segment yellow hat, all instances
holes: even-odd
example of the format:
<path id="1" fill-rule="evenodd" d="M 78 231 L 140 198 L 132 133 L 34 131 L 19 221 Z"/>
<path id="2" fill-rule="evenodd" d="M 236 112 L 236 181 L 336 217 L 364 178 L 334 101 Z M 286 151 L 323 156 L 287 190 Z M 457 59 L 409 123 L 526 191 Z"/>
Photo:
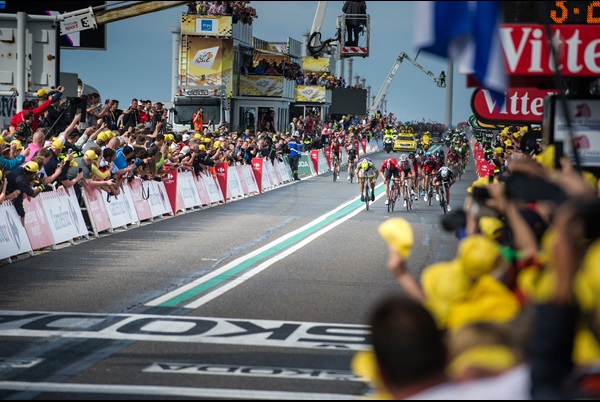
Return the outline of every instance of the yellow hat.
<path id="1" fill-rule="evenodd" d="M 549 169 L 553 169 L 554 168 L 555 160 L 555 149 L 554 145 L 548 145 L 548 147 L 543 151 L 539 154 L 534 156 L 535 159 L 543 166 Z"/>
<path id="2" fill-rule="evenodd" d="M 54 138 L 51 145 L 51 148 L 59 150 L 61 150 L 64 148 L 64 144 L 63 141 L 58 138 Z"/>
<path id="3" fill-rule="evenodd" d="M 98 134 L 97 139 L 98 142 L 106 143 L 107 142 L 109 138 L 107 132 L 105 131 Z"/>
<path id="4" fill-rule="evenodd" d="M 500 147 L 497 147 L 494 152 L 496 155 L 500 155 L 500 154 L 504 153 L 504 149 Z"/>
<path id="5" fill-rule="evenodd" d="M 503 229 L 504 225 L 502 221 L 496 218 L 492 217 L 486 217 L 488 216 L 480 218 L 478 226 L 480 231 L 482 235 L 491 240 L 496 240 L 501 234 L 500 230 Z"/>
<path id="6" fill-rule="evenodd" d="M 402 218 L 391 218 L 382 223 L 379 227 L 378 230 L 383 239 L 405 259 L 409 259 L 414 243 L 414 235 L 410 223 Z"/>
<path id="7" fill-rule="evenodd" d="M 221 142 L 219 141 L 215 141 L 215 144 L 214 142 L 212 149 L 213 147 L 213 151 L 214 150 L 218 149 L 221 145 Z"/>
<path id="8" fill-rule="evenodd" d="M 463 272 L 469 277 L 475 279 L 490 273 L 499 267 L 501 254 L 499 245 L 495 242 L 481 235 L 473 235 L 466 238 L 460 243 L 457 258 L 460 262 Z"/>
<path id="9" fill-rule="evenodd" d="M 0 135 L 0 145 L 5 145 L 7 144 L 3 136 Z"/>
<path id="10" fill-rule="evenodd" d="M 586 171 L 581 171 L 584 180 L 590 187 L 593 191 L 597 191 L 598 187 L 598 179 L 593 173 Z"/>
<path id="11" fill-rule="evenodd" d="M 201 141 L 203 138 L 203 136 L 201 134 L 197 133 L 195 135 L 194 133 L 194 138 L 195 138 Z"/>
<path id="12" fill-rule="evenodd" d="M 35 162 L 31 161 L 27 163 L 24 168 L 25 172 L 30 173 L 38 173 L 39 171 L 39 165 Z"/>
<path id="13" fill-rule="evenodd" d="M 467 190 L 468 193 L 472 193 L 474 188 L 486 187 L 489 183 L 489 179 L 486 177 L 481 177 L 472 183 L 471 188 L 470 186 Z"/>
<path id="14" fill-rule="evenodd" d="M 513 144 L 511 140 L 507 140 L 505 141 L 504 142 L 505 146 L 507 147 L 511 147 Z"/>
<path id="15" fill-rule="evenodd" d="M 204 137 L 203 142 L 207 144 L 211 142 L 212 141 L 211 138 L 205 138 Z"/>
<path id="16" fill-rule="evenodd" d="M 17 150 L 23 150 L 24 148 L 22 144 L 19 140 L 14 140 L 11 142 L 11 146 L 14 145 L 15 145 Z"/>
<path id="17" fill-rule="evenodd" d="M 514 138 L 520 138 L 521 136 L 521 132 L 517 131 L 518 132 L 514 132 L 513 135 Z"/>
<path id="18" fill-rule="evenodd" d="M 89 159 L 93 160 L 97 160 L 99 157 L 93 150 L 87 150 L 89 151 L 85 152 L 84 156 L 88 158 Z"/>
<path id="19" fill-rule="evenodd" d="M 43 89 L 41 89 L 37 91 L 37 96 L 40 98 L 48 94 L 48 91 Z"/>
<path id="20" fill-rule="evenodd" d="M 206 149 L 205 145 L 201 144 L 200 146 L 199 144 L 199 151 L 206 151 Z"/>

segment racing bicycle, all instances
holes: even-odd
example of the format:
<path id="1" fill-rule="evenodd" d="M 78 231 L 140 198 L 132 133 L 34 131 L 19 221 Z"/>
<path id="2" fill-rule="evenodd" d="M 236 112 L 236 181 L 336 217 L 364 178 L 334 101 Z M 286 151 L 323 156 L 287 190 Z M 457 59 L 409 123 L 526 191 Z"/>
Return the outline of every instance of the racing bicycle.
<path id="1" fill-rule="evenodd" d="M 340 167 L 339 158 L 335 154 L 331 156 L 331 169 L 333 173 L 333 181 L 335 182 L 339 176 L 340 171 Z"/>
<path id="2" fill-rule="evenodd" d="M 350 183 L 352 183 L 354 178 L 356 163 L 355 158 L 353 158 L 349 157 L 348 160 L 349 171 Z"/>
<path id="3" fill-rule="evenodd" d="M 412 177 L 405 177 L 404 181 L 403 190 L 403 196 L 406 206 L 407 211 L 411 211 L 412 209 L 413 200 L 412 191 Z"/>
<path id="4" fill-rule="evenodd" d="M 368 211 L 371 200 L 370 181 L 368 177 L 364 177 L 364 189 L 363 193 L 366 207 L 367 212 Z"/>
<path id="5" fill-rule="evenodd" d="M 442 179 L 439 193 L 440 191 L 440 206 L 441 206 L 444 213 L 445 214 L 447 214 L 447 209 L 448 203 L 446 199 L 446 189 L 447 183 L 443 180 Z"/>
<path id="6" fill-rule="evenodd" d="M 400 192 L 399 179 L 395 177 L 392 177 L 392 181 L 389 193 L 388 204 L 388 212 L 390 212 L 394 211 L 395 204 L 399 196 Z"/>

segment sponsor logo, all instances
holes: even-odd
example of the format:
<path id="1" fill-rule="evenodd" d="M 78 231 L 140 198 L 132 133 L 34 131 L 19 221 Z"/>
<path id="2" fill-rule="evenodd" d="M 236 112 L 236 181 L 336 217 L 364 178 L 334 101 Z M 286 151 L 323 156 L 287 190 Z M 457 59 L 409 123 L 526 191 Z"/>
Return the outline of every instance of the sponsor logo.
<path id="1" fill-rule="evenodd" d="M 582 135 L 575 138 L 575 145 L 578 150 L 588 150 L 592 147 L 591 146 L 589 139 L 586 135 Z"/>
<path id="2" fill-rule="evenodd" d="M 18 228 L 14 220 L 7 210 L 6 215 L 9 232 L 13 241 L 17 247 L 18 250 L 21 250 L 21 241 Z"/>
<path id="3" fill-rule="evenodd" d="M 217 54 L 219 50 L 219 47 L 211 47 L 213 48 L 203 49 L 198 51 L 194 57 L 192 61 L 193 65 L 207 70 L 211 69 L 216 59 Z"/>
<path id="4" fill-rule="evenodd" d="M 580 104 L 576 106 L 577 111 L 575 117 L 580 118 L 591 118 L 592 112 L 591 114 L 591 109 L 589 105 L 585 103 L 581 104 Z"/>

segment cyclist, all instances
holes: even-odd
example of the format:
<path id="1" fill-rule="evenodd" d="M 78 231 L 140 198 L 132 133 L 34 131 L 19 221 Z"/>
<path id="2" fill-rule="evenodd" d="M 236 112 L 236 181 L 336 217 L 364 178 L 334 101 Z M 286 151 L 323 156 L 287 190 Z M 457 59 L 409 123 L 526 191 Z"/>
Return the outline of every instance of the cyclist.
<path id="1" fill-rule="evenodd" d="M 431 143 L 430 131 L 426 131 L 423 136 L 422 139 L 421 143 L 422 145 L 422 149 L 426 151 L 429 150 Z"/>
<path id="2" fill-rule="evenodd" d="M 384 184 L 386 193 L 386 198 L 385 205 L 389 205 L 389 197 L 390 189 L 389 187 L 390 179 L 394 178 L 395 179 L 401 177 L 397 160 L 394 158 L 389 158 L 384 160 L 381 166 L 380 173 L 384 180 Z"/>
<path id="3" fill-rule="evenodd" d="M 353 143 L 351 141 L 347 146 L 346 148 L 348 157 L 348 177 L 347 181 L 350 181 L 351 177 L 354 173 L 352 170 L 353 163 L 357 160 L 358 156 L 358 152 Z"/>
<path id="4" fill-rule="evenodd" d="M 461 168 L 461 161 L 462 159 L 460 155 L 456 150 L 455 148 L 451 147 L 448 150 L 447 157 L 448 165 L 453 172 L 456 168 Z"/>
<path id="5" fill-rule="evenodd" d="M 333 173 L 337 175 L 337 179 L 339 179 L 340 168 L 341 158 L 341 140 L 335 135 L 331 140 L 331 157 L 334 162 L 332 166 Z"/>
<path id="6" fill-rule="evenodd" d="M 378 175 L 379 175 L 378 171 L 373 161 L 369 158 L 365 157 L 360 160 L 357 165 L 356 172 L 356 176 L 359 180 L 359 185 L 361 196 L 361 201 L 364 202 L 365 201 L 364 194 L 364 179 L 368 176 L 371 186 L 371 201 L 374 201 L 375 197 L 374 196 L 375 183 Z"/>
<path id="7" fill-rule="evenodd" d="M 414 186 L 416 175 L 414 169 L 414 167 L 406 154 L 402 154 L 399 159 L 400 162 L 399 167 L 401 175 L 401 190 L 403 193 L 405 178 L 412 178 L 410 192 L 410 196 L 413 197 L 415 196 Z M 403 205 L 403 207 L 406 207 L 406 199 Z"/>
<path id="8" fill-rule="evenodd" d="M 435 156 L 440 166 L 444 166 L 445 164 L 445 156 L 444 151 L 440 148 L 435 152 Z"/>
<path id="9" fill-rule="evenodd" d="M 470 153 L 470 148 L 466 141 L 465 141 L 461 143 L 459 148 L 458 151 L 461 156 L 462 160 L 462 165 L 464 169 L 467 166 L 468 160 Z"/>
<path id="10" fill-rule="evenodd" d="M 418 201 L 418 184 L 422 177 L 422 164 L 416 157 L 415 153 L 410 153 L 408 156 L 409 160 L 412 164 L 414 168 L 415 176 L 416 174 L 415 180 L 413 184 L 414 189 L 417 194 L 415 197 L 415 201 Z"/>
<path id="11" fill-rule="evenodd" d="M 439 187 L 443 181 L 446 185 L 446 191 L 447 211 L 451 213 L 450 200 L 450 188 L 456 181 L 454 175 L 450 169 L 446 166 L 442 166 L 438 171 L 435 177 L 434 181 L 434 185 L 436 193 L 436 201 L 440 201 L 439 191 Z"/>
<path id="12" fill-rule="evenodd" d="M 437 172 L 441 166 L 439 164 L 433 155 L 429 154 L 426 154 L 427 158 L 423 166 L 423 170 L 425 181 L 424 187 L 426 191 L 429 187 L 430 181 Z M 424 201 L 427 202 L 429 194 L 426 193 L 424 196 Z"/>

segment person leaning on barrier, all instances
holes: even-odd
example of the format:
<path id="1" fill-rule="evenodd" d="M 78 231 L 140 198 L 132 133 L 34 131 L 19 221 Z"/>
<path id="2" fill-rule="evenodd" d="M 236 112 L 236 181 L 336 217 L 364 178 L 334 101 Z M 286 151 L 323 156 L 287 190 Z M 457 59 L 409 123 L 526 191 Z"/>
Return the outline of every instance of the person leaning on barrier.
<path id="1" fill-rule="evenodd" d="M 4 170 L 4 165 L 0 162 L 0 206 L 4 201 L 8 201 L 13 199 L 20 195 L 21 192 L 18 189 L 12 192 L 7 194 L 7 190 L 8 182 Z"/>
<path id="2" fill-rule="evenodd" d="M 34 162 L 29 162 L 24 166 L 12 171 L 7 174 L 7 193 L 13 193 L 19 190 L 19 194 L 13 199 L 13 204 L 17 212 L 21 219 L 23 226 L 25 226 L 25 210 L 23 204 L 25 196 L 33 198 L 37 197 L 43 190 L 44 186 L 40 184 L 33 188 L 35 182 L 39 171 L 39 165 Z"/>

